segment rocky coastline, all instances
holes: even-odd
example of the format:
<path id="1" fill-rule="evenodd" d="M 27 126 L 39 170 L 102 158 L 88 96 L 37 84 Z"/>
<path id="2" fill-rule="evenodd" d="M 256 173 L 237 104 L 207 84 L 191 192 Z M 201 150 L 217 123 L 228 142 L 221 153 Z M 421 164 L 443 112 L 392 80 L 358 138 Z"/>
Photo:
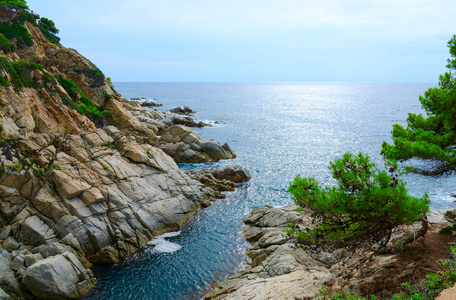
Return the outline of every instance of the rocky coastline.
<path id="1" fill-rule="evenodd" d="M 82 297 L 97 281 L 90 269 L 93 263 L 114 263 L 133 254 L 155 237 L 178 228 L 201 208 L 209 206 L 214 199 L 223 198 L 222 191 L 236 188 L 236 183 L 250 179 L 249 172 L 238 166 L 230 166 L 222 170 L 204 170 L 196 172 L 182 172 L 176 164 L 182 162 L 212 162 L 237 156 L 231 148 L 214 140 L 205 141 L 187 126 L 206 126 L 189 117 L 192 110 L 164 112 L 142 107 L 139 102 L 124 99 L 94 65 L 75 50 L 61 47 L 47 41 L 35 24 L 25 21 L 23 25 L 32 37 L 33 45 L 13 51 L 0 53 L 6 64 L 24 64 L 28 68 L 23 74 L 31 83 L 24 86 L 18 86 L 13 73 L 7 67 L 0 70 L 5 83 L 0 90 L 0 299 L 68 299 Z M 83 114 L 82 102 L 96 112 Z M 98 109 L 108 111 L 106 115 L 98 113 Z"/>
<path id="2" fill-rule="evenodd" d="M 243 231 L 244 238 L 253 244 L 246 254 L 251 260 L 246 269 L 217 283 L 214 289 L 205 295 L 204 299 L 294 299 L 305 300 L 318 298 L 325 286 L 333 291 L 348 291 L 358 295 L 368 297 L 372 293 L 386 298 L 400 290 L 402 281 L 416 283 L 428 273 L 430 269 L 438 269 L 441 260 L 450 257 L 444 245 L 454 245 L 454 235 L 449 232 L 440 235 L 439 230 L 454 223 L 455 212 L 432 211 L 428 217 L 431 225 L 426 238 L 415 241 L 405 252 L 385 251 L 375 256 L 358 269 L 359 262 L 366 254 L 346 259 L 338 252 L 313 251 L 297 244 L 295 238 L 286 235 L 285 230 L 292 221 L 299 226 L 307 226 L 313 221 L 307 213 L 294 204 L 283 207 L 266 206 L 255 209 L 252 214 L 244 219 L 244 223 L 249 226 Z M 400 240 L 407 232 L 413 232 L 413 227 L 396 232 L 392 241 Z M 392 249 L 393 241 L 388 245 Z M 421 225 L 416 223 L 417 228 Z"/>

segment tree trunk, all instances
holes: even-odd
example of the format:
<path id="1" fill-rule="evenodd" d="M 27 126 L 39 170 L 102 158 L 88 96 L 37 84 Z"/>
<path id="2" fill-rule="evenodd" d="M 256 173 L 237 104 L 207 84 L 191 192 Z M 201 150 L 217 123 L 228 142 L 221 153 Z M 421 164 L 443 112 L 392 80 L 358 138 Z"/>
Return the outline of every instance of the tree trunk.
<path id="1" fill-rule="evenodd" d="M 402 250 L 406 247 L 405 246 L 421 237 L 424 237 L 428 230 L 428 226 L 427 215 L 423 216 L 421 220 L 422 222 L 421 228 L 413 235 L 409 235 L 407 236 L 403 239 L 398 242 L 393 246 L 393 250 L 394 252 Z"/>

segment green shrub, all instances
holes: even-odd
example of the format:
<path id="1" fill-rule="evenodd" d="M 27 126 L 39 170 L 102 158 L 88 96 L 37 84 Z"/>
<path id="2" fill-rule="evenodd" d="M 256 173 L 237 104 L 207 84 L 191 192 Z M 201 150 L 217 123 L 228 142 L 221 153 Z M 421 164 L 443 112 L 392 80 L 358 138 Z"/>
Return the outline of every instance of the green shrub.
<path id="1" fill-rule="evenodd" d="M 106 79 L 108 82 L 109 86 L 114 93 L 118 93 L 114 88 L 114 86 L 110 77 L 107 77 Z"/>
<path id="2" fill-rule="evenodd" d="M 49 169 L 61 170 L 59 169 L 61 169 L 59 165 L 54 163 L 52 163 L 51 165 L 50 163 Z"/>
<path id="3" fill-rule="evenodd" d="M 18 16 L 16 19 L 19 23 L 23 25 L 25 22 L 26 21 L 27 21 L 33 25 L 35 24 L 35 19 L 32 13 L 31 13 L 27 11 L 23 10 Z"/>
<path id="4" fill-rule="evenodd" d="M 7 39 L 4 35 L 0 33 L 0 49 L 5 53 L 13 52 L 15 50 L 16 46 Z"/>
<path id="5" fill-rule="evenodd" d="M 105 77 L 103 73 L 99 69 L 91 68 L 87 66 L 85 66 L 81 69 L 75 69 L 74 71 L 77 73 L 81 73 L 88 77 L 88 78 L 93 79 L 92 87 L 98 87 L 103 85 Z"/>
<path id="6" fill-rule="evenodd" d="M 13 38 L 16 40 L 16 45 L 18 49 L 31 46 L 33 45 L 32 37 L 26 28 L 22 24 L 20 21 L 16 19 L 11 22 L 0 22 L 0 32 L 11 42 Z"/>
<path id="7" fill-rule="evenodd" d="M 11 62 L 4 57 L 0 57 L 0 69 L 4 70 L 10 75 L 11 79 L 11 84 L 17 91 L 24 87 L 34 87 L 43 86 L 44 83 L 54 80 L 53 77 L 43 70 L 43 67 L 39 64 L 32 62 L 28 62 L 21 60 L 15 62 Z M 31 72 L 35 70 L 39 70 L 44 73 L 44 77 L 41 79 L 32 79 Z M 11 85 L 6 81 L 6 79 L 0 76 L 0 86 L 7 86 Z M 43 83 L 39 86 L 39 82 Z"/>
<path id="8" fill-rule="evenodd" d="M 355 250 L 361 247 L 369 247 L 376 243 L 386 244 L 389 240 L 393 229 L 400 225 L 405 224 L 409 225 L 422 218 L 429 210 L 430 201 L 426 193 L 422 198 L 415 198 L 407 195 L 405 183 L 397 177 L 395 166 L 390 168 L 389 171 L 377 169 L 376 165 L 370 161 L 369 156 L 365 156 L 360 152 L 357 156 L 347 152 L 342 158 L 330 163 L 330 170 L 338 185 L 331 187 L 320 187 L 318 181 L 314 178 L 302 178 L 298 175 L 288 189 L 293 196 L 295 203 L 309 210 L 314 220 L 315 227 L 299 231 L 297 236 L 298 242 L 336 248 L 344 247 L 348 250 Z"/>
<path id="9" fill-rule="evenodd" d="M 51 20 L 44 17 L 43 17 L 39 19 L 38 26 L 49 32 L 54 34 L 58 34 L 59 32 L 59 30 L 55 27 L 55 23 Z"/>
<path id="10" fill-rule="evenodd" d="M 104 93 L 103 96 L 105 100 L 113 99 L 113 96 L 110 95 L 106 93 Z"/>
<path id="11" fill-rule="evenodd" d="M 104 118 L 110 116 L 112 112 L 105 110 L 101 110 L 101 108 L 93 103 L 77 86 L 71 79 L 64 78 L 60 76 L 56 76 L 59 83 L 66 91 L 71 98 L 63 97 L 63 103 L 71 108 L 76 110 L 79 113 L 87 116 L 93 120 L 97 118 Z M 78 98 L 78 94 L 82 103 L 76 102 Z"/>
<path id="12" fill-rule="evenodd" d="M 456 224 L 453 224 L 455 225 L 445 227 L 439 230 L 439 233 L 442 234 L 443 234 L 453 229 L 456 229 Z"/>
<path id="13" fill-rule="evenodd" d="M 50 43 L 60 46 L 60 38 L 48 31 L 39 26 L 38 27 L 43 35 Z"/>

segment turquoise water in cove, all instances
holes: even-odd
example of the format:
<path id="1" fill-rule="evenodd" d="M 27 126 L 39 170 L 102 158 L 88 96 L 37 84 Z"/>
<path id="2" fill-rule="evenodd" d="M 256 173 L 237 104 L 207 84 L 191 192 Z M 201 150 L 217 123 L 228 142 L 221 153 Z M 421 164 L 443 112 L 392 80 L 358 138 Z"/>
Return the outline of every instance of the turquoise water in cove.
<path id="1" fill-rule="evenodd" d="M 377 164 L 384 165 L 379 153 L 383 141 L 391 142 L 390 133 L 393 123 L 406 124 L 407 112 L 422 113 L 418 97 L 434 84 L 296 83 L 117 83 L 116 88 L 125 98 L 142 97 L 157 99 L 164 105 L 161 111 L 184 105 L 198 111 L 195 117 L 206 122 L 221 121 L 226 123 L 209 128 L 195 129 L 205 139 L 213 138 L 229 144 L 238 155 L 236 159 L 210 164 L 198 164 L 180 165 L 183 170 L 209 167 L 222 168 L 229 164 L 238 164 L 248 169 L 252 176 L 252 181 L 242 185 L 234 192 L 229 192 L 226 199 L 217 201 L 197 214 L 177 232 L 166 235 L 152 241 L 151 245 L 133 257 L 120 264 L 93 268 L 99 283 L 85 299 L 200 299 L 214 281 L 224 278 L 239 268 L 246 260 L 244 253 L 249 244 L 242 239 L 241 231 L 244 227 L 242 219 L 254 209 L 263 205 L 282 206 L 293 202 L 286 190 L 290 181 L 298 174 L 308 177 L 315 177 L 323 184 L 334 184 L 327 170 L 328 163 L 348 151 L 368 153 Z M 456 173 L 439 176 L 427 177 L 419 175 L 409 175 L 402 177 L 407 181 L 410 194 L 420 196 L 426 192 L 430 195 L 432 207 L 436 209 L 456 208 L 451 194 L 456 192 Z M 418 160 L 417 164 L 427 164 Z"/>

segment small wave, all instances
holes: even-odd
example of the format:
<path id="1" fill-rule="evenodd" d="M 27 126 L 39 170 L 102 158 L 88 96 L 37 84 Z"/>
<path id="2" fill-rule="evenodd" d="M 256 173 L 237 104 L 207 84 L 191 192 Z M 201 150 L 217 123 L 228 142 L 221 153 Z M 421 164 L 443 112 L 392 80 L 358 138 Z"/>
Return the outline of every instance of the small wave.
<path id="1" fill-rule="evenodd" d="M 168 241 L 164 239 L 167 238 L 178 236 L 181 232 L 182 231 L 178 231 L 176 232 L 172 232 L 166 233 L 155 238 L 148 242 L 148 245 L 156 246 L 153 249 L 154 252 L 163 253 L 170 253 L 175 252 L 181 249 L 183 247 L 179 245 L 179 244 Z"/>
<path id="2" fill-rule="evenodd" d="M 222 127 L 226 125 L 226 123 L 222 121 L 217 121 L 209 120 L 205 119 L 207 120 L 203 120 L 201 121 L 207 124 L 209 124 L 214 127 Z"/>

